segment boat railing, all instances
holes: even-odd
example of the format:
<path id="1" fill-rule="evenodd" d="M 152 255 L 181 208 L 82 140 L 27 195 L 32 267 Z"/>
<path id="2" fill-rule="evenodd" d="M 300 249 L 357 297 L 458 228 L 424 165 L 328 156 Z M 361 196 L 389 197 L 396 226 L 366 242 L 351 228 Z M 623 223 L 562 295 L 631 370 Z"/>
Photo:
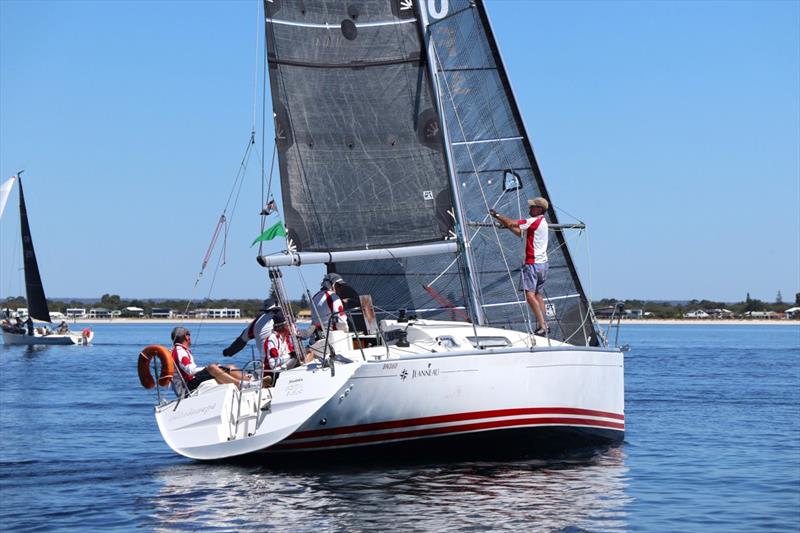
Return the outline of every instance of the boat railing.
<path id="1" fill-rule="evenodd" d="M 614 346 L 619 348 L 619 339 L 621 320 L 624 310 L 624 302 L 616 302 L 615 305 L 603 308 L 600 310 L 611 310 L 612 312 L 606 330 L 606 336 L 607 342 L 611 337 L 611 330 L 613 329 L 615 334 L 614 341 Z"/>

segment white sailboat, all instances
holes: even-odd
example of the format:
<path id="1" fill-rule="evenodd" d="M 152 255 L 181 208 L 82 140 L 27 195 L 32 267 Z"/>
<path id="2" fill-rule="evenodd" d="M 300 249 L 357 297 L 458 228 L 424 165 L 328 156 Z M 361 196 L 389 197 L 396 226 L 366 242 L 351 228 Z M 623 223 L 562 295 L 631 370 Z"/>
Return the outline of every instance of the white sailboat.
<path id="1" fill-rule="evenodd" d="M 489 224 L 488 209 L 513 212 L 530 197 L 548 195 L 498 51 L 483 1 L 371 0 L 349 5 L 336 1 L 265 0 L 267 54 L 287 236 L 287 252 L 257 258 L 275 281 L 281 277 L 277 267 L 325 263 L 329 272 L 338 272 L 357 293 L 371 296 L 378 320 L 365 320 L 360 332 L 333 331 L 313 346 L 323 360 L 283 372 L 275 387 L 265 388 L 204 383 L 192 395 L 171 401 L 162 397 L 154 412 L 163 438 L 176 453 L 207 461 L 254 454 L 286 457 L 429 458 L 439 453 L 449 457 L 511 457 L 568 452 L 577 448 L 617 445 L 624 437 L 624 355 L 599 330 L 561 232 L 552 233 L 547 297 L 548 336 L 535 336 L 517 285 L 520 239 Z M 559 227 L 552 205 L 547 215 L 553 227 Z"/>
<path id="2" fill-rule="evenodd" d="M 29 226 L 20 170 L 17 175 L 10 178 L 0 187 L 0 216 L 4 210 L 8 197 L 15 182 L 19 182 L 19 200 L 20 220 L 28 313 L 30 321 L 28 324 L 19 324 L 12 322 L 11 316 L 7 316 L 0 326 L 4 343 L 8 345 L 64 345 L 89 344 L 95 335 L 88 327 L 79 332 L 61 331 L 53 331 L 47 326 L 35 326 L 31 320 L 35 319 L 49 324 L 51 320 L 42 283 Z"/>

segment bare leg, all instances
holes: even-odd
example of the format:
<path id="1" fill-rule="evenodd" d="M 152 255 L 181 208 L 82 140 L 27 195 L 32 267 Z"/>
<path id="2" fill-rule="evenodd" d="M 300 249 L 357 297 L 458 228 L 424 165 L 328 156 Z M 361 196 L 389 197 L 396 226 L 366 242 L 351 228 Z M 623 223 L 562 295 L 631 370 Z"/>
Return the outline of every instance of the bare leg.
<path id="1" fill-rule="evenodd" d="M 526 299 L 536 318 L 537 322 L 537 329 L 545 327 L 545 322 L 542 307 L 540 307 L 539 301 L 536 294 L 531 291 L 525 291 Z"/>
<path id="2" fill-rule="evenodd" d="M 238 386 L 240 379 L 224 371 L 221 367 L 216 364 L 210 364 L 206 367 L 209 372 L 219 384 L 226 384 L 230 383 Z M 242 374 L 239 372 L 240 376 Z"/>
<path id="3" fill-rule="evenodd" d="M 547 329 L 546 318 L 546 305 L 543 296 L 542 292 L 536 292 L 535 294 L 537 302 L 538 302 L 540 310 L 542 314 L 540 325 L 543 329 Z"/>

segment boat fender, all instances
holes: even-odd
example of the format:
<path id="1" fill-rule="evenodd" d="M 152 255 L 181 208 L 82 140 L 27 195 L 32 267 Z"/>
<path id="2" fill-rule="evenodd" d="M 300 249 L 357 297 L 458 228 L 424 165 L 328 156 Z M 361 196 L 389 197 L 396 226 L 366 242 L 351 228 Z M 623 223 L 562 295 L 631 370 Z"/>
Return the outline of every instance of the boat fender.
<path id="1" fill-rule="evenodd" d="M 149 389 L 153 388 L 156 384 L 153 376 L 150 371 L 150 363 L 154 358 L 158 358 L 161 366 L 160 374 L 158 380 L 159 386 L 166 386 L 171 383 L 174 372 L 174 366 L 171 353 L 166 347 L 158 345 L 150 345 L 141 350 L 139 355 L 137 367 L 139 378 L 141 383 L 144 388 Z"/>

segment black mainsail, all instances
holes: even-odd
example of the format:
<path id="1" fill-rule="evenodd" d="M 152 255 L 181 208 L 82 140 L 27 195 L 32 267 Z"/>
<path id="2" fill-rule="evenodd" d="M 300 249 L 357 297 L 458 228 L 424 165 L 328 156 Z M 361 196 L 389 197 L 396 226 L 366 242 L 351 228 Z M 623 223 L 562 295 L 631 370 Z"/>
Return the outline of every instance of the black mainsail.
<path id="1" fill-rule="evenodd" d="M 549 197 L 516 103 L 482 1 L 368 0 L 350 4 L 333 0 L 299 1 L 265 0 L 268 61 L 286 225 L 292 242 L 299 252 L 354 250 L 415 245 L 461 237 L 461 253 L 328 263 L 359 292 L 371 294 L 377 310 L 394 311 L 404 308 L 430 318 L 463 320 L 478 317 L 486 324 L 525 330 L 530 316 L 518 285 L 522 245 L 510 232 L 487 225 L 489 208 L 523 218 L 527 197 Z M 551 337 L 578 345 L 597 344 L 593 315 L 561 232 L 553 234 L 549 251 L 550 269 L 546 290 Z M 547 215 L 551 223 L 558 223 L 553 207 Z"/>
<path id="2" fill-rule="evenodd" d="M 27 303 L 29 316 L 35 319 L 49 323 L 51 321 L 33 244 L 27 213 L 21 176 L 18 175 L 19 189 L 19 200 L 21 235 L 25 276 Z"/>

